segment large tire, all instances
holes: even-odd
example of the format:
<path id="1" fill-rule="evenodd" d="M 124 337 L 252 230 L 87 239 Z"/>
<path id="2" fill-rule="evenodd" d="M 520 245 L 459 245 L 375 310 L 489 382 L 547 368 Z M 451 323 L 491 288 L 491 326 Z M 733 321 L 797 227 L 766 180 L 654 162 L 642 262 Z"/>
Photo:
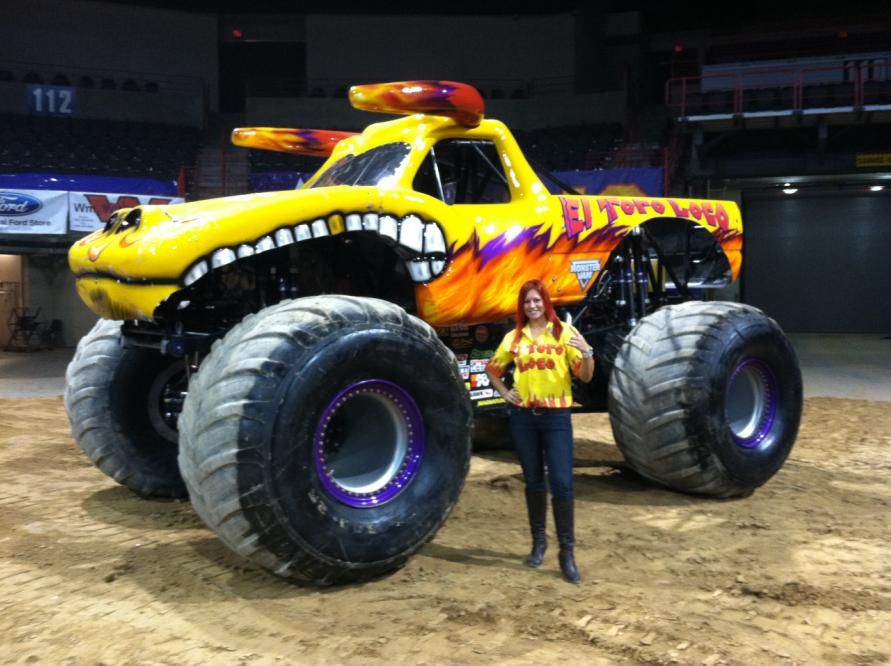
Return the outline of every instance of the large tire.
<path id="1" fill-rule="evenodd" d="M 757 309 L 743 304 L 719 302 L 691 302 L 665 307 L 642 319 L 630 333 L 616 359 L 610 383 L 609 411 L 615 439 L 628 464 L 642 476 L 679 491 L 718 497 L 746 496 L 772 477 L 783 465 L 796 439 L 802 407 L 802 380 L 795 352 L 776 322 Z"/>
<path id="2" fill-rule="evenodd" d="M 368 579 L 396 569 L 435 534 L 457 500 L 469 468 L 471 408 L 454 356 L 439 340 L 431 327 L 390 303 L 374 299 L 339 296 L 320 296 L 283 302 L 246 318 L 214 346 L 194 378 L 180 421 L 180 466 L 197 513 L 228 547 L 277 575 L 323 585 Z"/>
<path id="3" fill-rule="evenodd" d="M 186 383 L 184 360 L 164 356 L 150 349 L 126 348 L 121 345 L 121 322 L 101 320 L 79 342 L 75 355 L 67 368 L 64 401 L 75 441 L 97 467 L 114 480 L 144 497 L 185 497 L 186 489 L 177 465 L 177 434 L 174 420 L 170 421 L 162 404 L 164 392 L 177 382 Z"/>

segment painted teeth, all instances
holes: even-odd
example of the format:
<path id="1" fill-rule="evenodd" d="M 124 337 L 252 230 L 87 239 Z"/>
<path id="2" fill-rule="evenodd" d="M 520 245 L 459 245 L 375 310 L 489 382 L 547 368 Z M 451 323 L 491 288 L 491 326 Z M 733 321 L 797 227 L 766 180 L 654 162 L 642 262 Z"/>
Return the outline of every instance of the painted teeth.
<path id="1" fill-rule="evenodd" d="M 390 239 L 395 243 L 398 239 L 398 227 L 396 219 L 391 216 L 381 216 L 379 220 L 379 234 Z"/>
<path id="2" fill-rule="evenodd" d="M 360 231 L 362 228 L 362 216 L 358 214 L 354 213 L 346 216 L 345 220 L 346 226 L 346 231 Z"/>
<path id="3" fill-rule="evenodd" d="M 309 223 L 298 224 L 291 228 L 281 228 L 251 244 L 241 244 L 236 249 L 221 248 L 213 252 L 208 261 L 202 260 L 191 267 L 184 278 L 186 286 L 193 284 L 211 270 L 221 268 L 235 261 L 298 242 L 334 235 L 348 231 L 371 231 L 421 256 L 404 261 L 412 280 L 416 283 L 425 283 L 442 274 L 446 266 L 446 239 L 440 226 L 434 222 L 424 222 L 416 215 L 408 215 L 400 220 L 391 215 L 379 215 L 375 213 L 352 213 L 344 216 L 337 214 L 327 219 L 319 218 Z"/>
<path id="4" fill-rule="evenodd" d="M 294 228 L 296 233 L 296 238 L 298 242 L 308 240 L 312 238 L 312 234 L 309 225 L 305 224 L 301 224 Z"/>
<path id="5" fill-rule="evenodd" d="M 423 251 L 423 224 L 417 216 L 409 215 L 402 220 L 399 237 L 399 244 L 414 250 L 419 253 Z"/>
<path id="6" fill-rule="evenodd" d="M 275 243 L 271 236 L 265 236 L 256 243 L 256 252 L 257 254 L 268 251 L 275 248 Z"/>
<path id="7" fill-rule="evenodd" d="M 445 254 L 445 240 L 443 235 L 437 224 L 433 223 L 427 223 L 424 227 L 424 254 L 440 253 Z"/>
<path id="8" fill-rule="evenodd" d="M 377 232 L 379 227 L 379 219 L 377 214 L 373 213 L 366 213 L 363 217 L 363 228 L 364 230 Z"/>
<path id="9" fill-rule="evenodd" d="M 280 247 L 292 244 L 295 242 L 294 236 L 290 229 L 283 229 L 276 230 L 275 237 L 275 242 L 278 247 Z"/>
<path id="10" fill-rule="evenodd" d="M 237 257 L 234 251 L 228 248 L 224 248 L 213 252 L 211 263 L 213 269 L 217 269 L 235 261 Z"/>
<path id="11" fill-rule="evenodd" d="M 413 260 L 406 262 L 411 277 L 414 282 L 420 283 L 429 281 L 431 277 L 430 266 L 428 261 L 424 260 Z"/>
<path id="12" fill-rule="evenodd" d="M 312 234 L 314 238 L 324 237 L 329 235 L 328 227 L 324 219 L 316 219 L 312 224 Z"/>
<path id="13" fill-rule="evenodd" d="M 208 273 L 209 267 L 208 269 L 207 261 L 200 261 L 191 268 L 186 275 L 184 282 L 185 286 L 189 286 Z"/>

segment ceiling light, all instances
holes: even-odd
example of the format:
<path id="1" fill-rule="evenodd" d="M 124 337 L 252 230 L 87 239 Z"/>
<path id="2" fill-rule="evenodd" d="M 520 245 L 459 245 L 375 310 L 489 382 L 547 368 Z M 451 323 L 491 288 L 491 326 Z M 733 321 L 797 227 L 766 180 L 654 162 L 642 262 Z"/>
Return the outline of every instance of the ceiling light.
<path id="1" fill-rule="evenodd" d="M 881 185 L 873 185 L 868 189 L 873 192 L 878 192 L 883 190 L 885 188 Z"/>
<path id="2" fill-rule="evenodd" d="M 794 194 L 798 191 L 798 188 L 794 188 L 788 187 L 782 190 L 785 194 L 789 195 Z"/>
<path id="3" fill-rule="evenodd" d="M 791 186 L 791 183 L 789 182 L 785 182 L 784 184 L 783 182 L 783 187 L 785 187 L 787 188 Z"/>

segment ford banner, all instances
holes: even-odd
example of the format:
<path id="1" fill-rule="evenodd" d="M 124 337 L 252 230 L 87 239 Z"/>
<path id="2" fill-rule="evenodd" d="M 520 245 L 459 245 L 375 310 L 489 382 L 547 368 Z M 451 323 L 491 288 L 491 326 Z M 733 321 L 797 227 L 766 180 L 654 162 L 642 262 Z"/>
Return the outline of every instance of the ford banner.
<path id="1" fill-rule="evenodd" d="M 114 211 L 123 208 L 128 208 L 144 204 L 153 205 L 163 205 L 185 201 L 180 197 L 139 195 L 131 194 L 118 194 L 69 192 L 69 226 L 71 231 L 84 232 L 91 232 L 102 227 Z"/>
<path id="2" fill-rule="evenodd" d="M 68 193 L 63 191 L 18 189 L 16 190 L 0 190 L 0 234 L 65 234 L 68 209 Z"/>

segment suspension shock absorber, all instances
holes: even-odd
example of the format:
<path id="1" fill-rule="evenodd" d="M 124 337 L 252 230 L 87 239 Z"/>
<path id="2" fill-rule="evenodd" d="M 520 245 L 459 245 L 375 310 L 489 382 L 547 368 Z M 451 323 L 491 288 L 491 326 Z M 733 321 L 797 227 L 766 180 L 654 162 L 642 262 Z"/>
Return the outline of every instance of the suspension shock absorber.
<path id="1" fill-rule="evenodd" d="M 633 276 L 629 250 L 626 245 L 615 258 L 618 288 L 618 296 L 616 304 L 621 314 L 625 316 L 629 326 L 633 326 L 636 322 L 632 289 L 633 287 Z"/>
<path id="2" fill-rule="evenodd" d="M 641 231 L 640 227 L 636 227 L 632 230 L 631 245 L 631 253 L 633 258 L 634 268 L 634 287 L 636 303 L 636 310 L 639 317 L 645 316 L 649 310 L 650 303 L 649 294 L 649 282 L 645 263 L 649 260 L 644 250 L 641 235 Z"/>

